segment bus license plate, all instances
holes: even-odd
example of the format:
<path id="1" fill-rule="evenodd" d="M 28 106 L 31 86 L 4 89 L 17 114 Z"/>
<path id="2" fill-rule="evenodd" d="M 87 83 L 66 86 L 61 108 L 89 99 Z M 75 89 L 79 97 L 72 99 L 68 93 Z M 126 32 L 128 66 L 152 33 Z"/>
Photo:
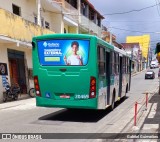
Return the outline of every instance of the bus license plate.
<path id="1" fill-rule="evenodd" d="M 65 94 L 63 94 L 59 96 L 61 97 L 59 98 L 65 98 L 70 99 L 70 96 Z"/>

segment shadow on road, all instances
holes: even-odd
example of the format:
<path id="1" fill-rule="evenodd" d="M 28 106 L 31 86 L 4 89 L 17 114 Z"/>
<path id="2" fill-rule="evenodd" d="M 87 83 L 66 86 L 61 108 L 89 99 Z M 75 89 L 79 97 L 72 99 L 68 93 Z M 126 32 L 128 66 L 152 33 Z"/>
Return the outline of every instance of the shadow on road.
<path id="1" fill-rule="evenodd" d="M 108 108 L 105 110 L 95 110 L 79 109 L 63 109 L 59 111 L 43 116 L 39 118 L 39 120 L 54 121 L 61 121 L 78 122 L 88 122 L 92 123 L 97 122 L 103 118 L 104 117 L 112 111 L 110 110 L 112 109 Z M 124 98 L 120 99 L 122 100 L 118 102 L 115 104 L 115 108 L 116 107 L 122 103 L 126 98 L 127 100 L 127 96 L 124 100 Z"/>

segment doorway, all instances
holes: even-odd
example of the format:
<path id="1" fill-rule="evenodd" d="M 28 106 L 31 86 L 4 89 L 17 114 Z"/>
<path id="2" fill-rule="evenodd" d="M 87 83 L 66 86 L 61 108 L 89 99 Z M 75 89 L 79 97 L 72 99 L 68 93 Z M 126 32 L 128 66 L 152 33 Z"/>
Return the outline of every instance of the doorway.
<path id="1" fill-rule="evenodd" d="M 9 65 L 10 75 L 11 85 L 16 83 L 20 86 L 21 90 L 21 93 L 27 93 L 26 80 L 25 68 L 24 59 L 24 52 L 19 51 L 15 50 L 8 49 L 8 57 Z"/>

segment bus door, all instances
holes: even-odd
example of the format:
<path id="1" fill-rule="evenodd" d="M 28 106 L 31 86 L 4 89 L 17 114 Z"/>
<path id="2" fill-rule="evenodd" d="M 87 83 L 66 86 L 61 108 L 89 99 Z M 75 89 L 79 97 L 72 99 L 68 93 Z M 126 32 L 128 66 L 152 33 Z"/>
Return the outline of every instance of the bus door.
<path id="1" fill-rule="evenodd" d="M 122 57 L 120 55 L 120 65 L 119 78 L 119 97 L 121 97 L 122 93 L 122 81 L 123 73 L 122 68 L 123 70 L 122 65 Z"/>
<path id="2" fill-rule="evenodd" d="M 109 102 L 110 98 L 110 70 L 111 66 L 110 61 L 110 53 L 108 52 L 106 52 L 106 73 L 107 87 L 107 105 L 109 105 L 110 101 Z"/>

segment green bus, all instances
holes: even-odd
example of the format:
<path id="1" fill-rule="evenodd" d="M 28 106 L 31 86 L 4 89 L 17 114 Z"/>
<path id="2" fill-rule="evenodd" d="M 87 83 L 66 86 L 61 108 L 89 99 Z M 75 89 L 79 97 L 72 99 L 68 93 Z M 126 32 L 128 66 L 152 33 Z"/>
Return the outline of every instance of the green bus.
<path id="1" fill-rule="evenodd" d="M 130 58 L 125 51 L 113 46 L 101 39 L 97 37 L 92 35 L 78 34 L 52 34 L 50 35 L 45 35 L 34 37 L 32 41 L 32 51 L 33 69 L 34 81 L 36 96 L 36 105 L 42 107 L 52 107 L 69 108 L 92 109 L 105 109 L 110 106 L 113 109 L 116 101 L 120 100 L 121 98 L 126 96 L 126 93 L 130 90 L 131 74 L 131 62 Z"/>

